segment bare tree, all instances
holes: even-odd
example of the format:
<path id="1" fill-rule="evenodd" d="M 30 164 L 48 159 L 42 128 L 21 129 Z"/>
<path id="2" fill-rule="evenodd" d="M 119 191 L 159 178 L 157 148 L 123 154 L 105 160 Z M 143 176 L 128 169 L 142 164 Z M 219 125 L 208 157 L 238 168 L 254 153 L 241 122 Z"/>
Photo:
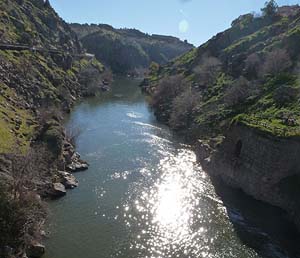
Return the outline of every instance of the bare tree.
<path id="1" fill-rule="evenodd" d="M 278 74 L 286 71 L 292 66 L 292 62 L 289 55 L 285 49 L 275 49 L 267 54 L 261 70 L 261 73 L 262 77 L 267 76 L 265 75 L 270 75 L 274 76 Z"/>
<path id="2" fill-rule="evenodd" d="M 221 70 L 221 62 L 218 58 L 205 55 L 204 55 L 200 63 L 197 67 L 194 68 L 194 73 L 196 74 L 197 78 L 197 79 L 201 85 L 206 85 L 206 86 L 214 83 L 216 79 L 217 76 Z"/>
<path id="3" fill-rule="evenodd" d="M 190 83 L 186 81 L 183 75 L 175 75 L 173 76 L 163 78 L 165 79 L 160 80 L 157 86 L 156 87 L 151 99 L 150 104 L 154 109 L 157 116 L 160 120 L 164 120 L 168 122 L 170 114 L 173 100 L 182 93 L 186 89 L 190 87 Z"/>
<path id="4" fill-rule="evenodd" d="M 258 95 L 259 90 L 258 89 L 254 83 L 249 82 L 246 78 L 242 77 L 239 77 L 233 84 L 229 86 L 225 92 L 224 99 L 225 105 L 227 106 L 231 106 L 243 103 L 248 98 L 251 96 L 255 96 Z"/>
<path id="5" fill-rule="evenodd" d="M 82 129 L 78 126 L 71 125 L 73 126 L 69 126 L 66 130 L 66 135 L 67 139 L 69 142 L 70 143 L 75 147 L 76 146 L 76 142 L 79 136 L 82 132 Z"/>
<path id="6" fill-rule="evenodd" d="M 9 176 L 7 180 L 0 181 L 0 255 L 4 254 L 5 258 L 5 252 L 2 248 L 7 246 L 13 249 L 15 254 L 20 255 L 25 248 L 31 244 L 32 240 L 36 240 L 40 233 L 43 222 L 46 215 L 46 210 L 44 205 L 36 193 L 36 184 L 43 176 L 45 166 L 45 162 L 47 162 L 46 154 L 42 147 L 35 150 L 31 149 L 24 155 L 20 154 L 13 154 L 8 157 L 10 161 L 9 172 Z"/>
<path id="7" fill-rule="evenodd" d="M 250 77 L 257 77 L 259 71 L 259 67 L 260 67 L 262 62 L 260 58 L 257 53 L 252 53 L 246 58 L 245 63 L 245 70 L 246 74 Z"/>
<path id="8" fill-rule="evenodd" d="M 171 113 L 169 122 L 170 126 L 174 128 L 174 129 L 189 128 L 191 124 L 193 121 L 193 114 L 194 110 L 199 104 L 201 100 L 201 96 L 200 93 L 190 88 L 187 88 L 187 89 L 173 100 L 172 105 Z"/>
<path id="9" fill-rule="evenodd" d="M 184 79 L 183 75 L 173 75 L 175 76 L 166 77 L 161 80 L 157 86 L 155 91 L 152 97 L 151 105 L 155 108 L 158 108 L 165 103 L 169 103 L 183 91 L 187 86 L 186 82 Z"/>

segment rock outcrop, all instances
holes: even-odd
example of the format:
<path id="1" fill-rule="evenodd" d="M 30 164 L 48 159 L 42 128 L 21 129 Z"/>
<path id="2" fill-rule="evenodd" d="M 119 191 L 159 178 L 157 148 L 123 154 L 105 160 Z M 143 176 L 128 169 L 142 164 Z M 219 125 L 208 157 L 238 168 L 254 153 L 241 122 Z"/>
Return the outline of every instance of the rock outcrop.
<path id="1" fill-rule="evenodd" d="M 60 179 L 62 184 L 64 185 L 66 189 L 72 189 L 76 187 L 78 187 L 79 183 L 77 179 L 76 180 L 75 176 L 67 172 L 61 171 L 60 170 L 59 175 Z"/>
<path id="2" fill-rule="evenodd" d="M 52 197 L 57 198 L 61 197 L 65 195 L 66 195 L 66 190 L 65 186 L 61 183 L 53 183 L 49 193 Z"/>
<path id="3" fill-rule="evenodd" d="M 231 127 L 224 140 L 217 149 L 212 148 L 207 144 L 200 141 L 196 146 L 196 152 L 199 160 L 207 172 L 214 176 L 221 177 L 227 184 L 240 189 L 257 199 L 281 208 L 287 212 L 300 229 L 300 190 L 299 186 L 300 178 L 300 161 L 299 157 L 300 149 L 300 137 L 283 138 L 279 138 L 252 128 L 239 124 Z"/>

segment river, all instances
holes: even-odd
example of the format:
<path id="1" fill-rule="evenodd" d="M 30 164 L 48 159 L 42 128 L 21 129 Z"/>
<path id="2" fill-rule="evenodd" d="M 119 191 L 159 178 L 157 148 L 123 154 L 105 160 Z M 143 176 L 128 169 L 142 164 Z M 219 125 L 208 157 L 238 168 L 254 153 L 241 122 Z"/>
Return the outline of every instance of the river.
<path id="1" fill-rule="evenodd" d="M 274 208 L 268 207 L 245 196 L 239 191 L 230 189 L 217 182 L 212 183 L 210 179 L 197 163 L 194 152 L 165 126 L 158 123 L 154 117 L 138 87 L 138 81 L 127 79 L 116 79 L 111 92 L 89 99 L 77 105 L 67 121 L 67 126 L 80 127 L 81 133 L 77 140 L 77 148 L 83 158 L 89 162 L 90 167 L 88 171 L 76 174 L 80 184 L 78 188 L 68 192 L 67 196 L 59 200 L 49 202 L 50 217 L 49 224 L 50 237 L 46 240 L 47 250 L 46 258 L 196 258 L 200 257 L 223 258 L 295 257 L 296 234 L 291 223 L 281 221 L 284 214 Z"/>

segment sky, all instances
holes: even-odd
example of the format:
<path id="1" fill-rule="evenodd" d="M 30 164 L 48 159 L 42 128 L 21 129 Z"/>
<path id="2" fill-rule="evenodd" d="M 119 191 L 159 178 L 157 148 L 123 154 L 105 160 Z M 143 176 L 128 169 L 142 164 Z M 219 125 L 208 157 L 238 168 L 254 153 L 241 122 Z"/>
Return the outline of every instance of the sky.
<path id="1" fill-rule="evenodd" d="M 265 0 L 75 0 L 50 0 L 51 4 L 62 18 L 68 22 L 87 23 L 102 23 L 109 24 L 117 28 L 135 28 L 150 34 L 158 34 L 175 36 L 183 40 L 187 40 L 196 46 L 200 45 L 216 34 L 230 27 L 231 22 L 240 15 L 251 12 L 259 12 L 264 5 Z M 300 0 L 277 0 L 278 5 L 296 4 L 300 4 Z"/>

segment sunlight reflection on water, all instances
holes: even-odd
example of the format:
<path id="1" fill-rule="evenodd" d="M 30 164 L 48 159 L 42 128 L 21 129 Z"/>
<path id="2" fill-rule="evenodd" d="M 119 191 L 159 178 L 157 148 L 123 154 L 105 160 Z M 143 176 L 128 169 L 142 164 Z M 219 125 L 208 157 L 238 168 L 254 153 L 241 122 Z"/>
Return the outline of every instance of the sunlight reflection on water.
<path id="1" fill-rule="evenodd" d="M 182 149 L 177 153 L 173 154 L 168 152 L 166 156 L 161 159 L 157 168 L 158 178 L 156 178 L 150 188 L 141 185 L 140 192 L 136 198 L 135 207 L 126 206 L 124 209 L 128 225 L 132 225 L 132 219 L 137 220 L 145 226 L 141 232 L 137 236 L 132 246 L 138 250 L 147 250 L 146 257 L 183 257 L 180 255 L 189 255 L 201 253 L 202 257 L 208 254 L 208 249 L 202 244 L 196 244 L 200 237 L 205 239 L 205 227 L 199 224 L 199 218 L 196 213 L 199 203 L 199 195 L 207 190 L 203 182 L 205 176 L 200 167 L 196 163 L 196 155 L 191 151 L 186 149 Z M 134 217 L 130 216 L 132 212 L 131 208 L 135 209 L 136 214 Z M 156 143 L 158 139 L 154 139 Z M 143 168 L 144 172 L 147 169 Z M 198 222 L 196 227 L 195 222 Z"/>

